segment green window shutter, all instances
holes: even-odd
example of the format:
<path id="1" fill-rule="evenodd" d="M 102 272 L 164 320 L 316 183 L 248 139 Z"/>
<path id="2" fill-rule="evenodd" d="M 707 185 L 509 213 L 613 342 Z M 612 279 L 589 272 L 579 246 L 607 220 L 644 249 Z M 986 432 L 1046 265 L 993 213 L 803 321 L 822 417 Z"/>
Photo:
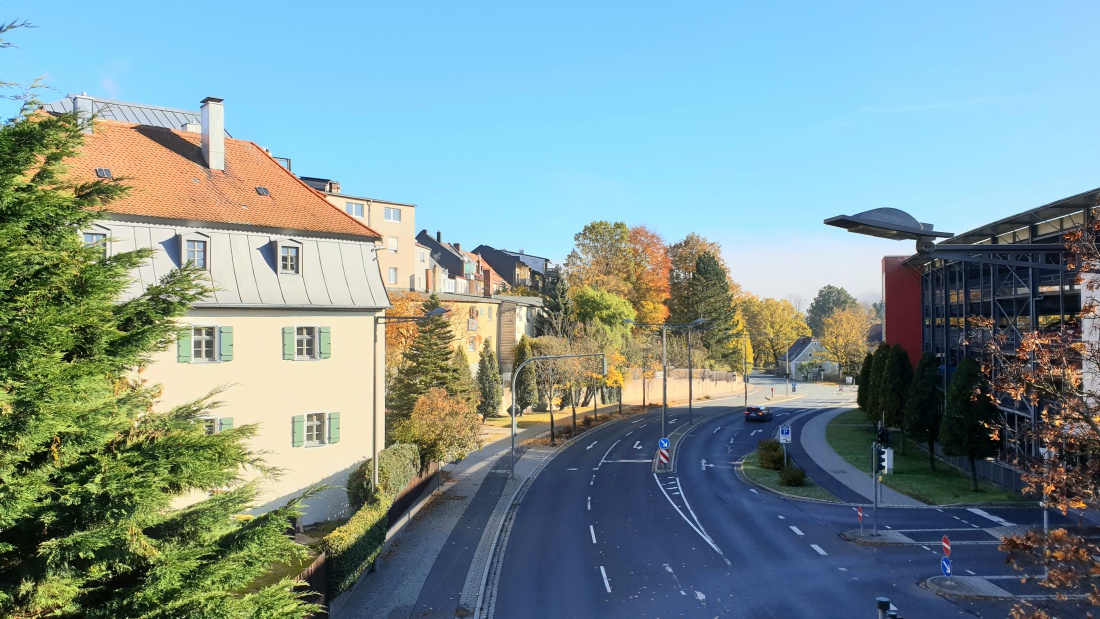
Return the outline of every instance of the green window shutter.
<path id="1" fill-rule="evenodd" d="M 295 327 L 283 327 L 283 360 L 295 360 Z"/>
<path id="2" fill-rule="evenodd" d="M 304 433 L 305 415 L 299 415 L 292 418 L 292 447 L 302 447 L 304 444 Z"/>
<path id="3" fill-rule="evenodd" d="M 323 326 L 318 328 L 319 334 L 319 357 L 322 359 L 326 359 L 331 357 L 331 327 Z"/>
<path id="4" fill-rule="evenodd" d="M 218 432 L 222 432 L 234 428 L 234 419 L 231 417 L 218 418 Z"/>
<path id="5" fill-rule="evenodd" d="M 219 327 L 219 361 L 231 361 L 233 358 L 233 327 Z"/>
<path id="6" fill-rule="evenodd" d="M 189 328 L 185 331 L 180 332 L 177 341 L 177 359 L 178 363 L 190 363 L 192 356 L 192 330 Z"/>
<path id="7" fill-rule="evenodd" d="M 340 412 L 328 413 L 328 430 L 327 443 L 332 444 L 339 442 L 340 434 Z"/>

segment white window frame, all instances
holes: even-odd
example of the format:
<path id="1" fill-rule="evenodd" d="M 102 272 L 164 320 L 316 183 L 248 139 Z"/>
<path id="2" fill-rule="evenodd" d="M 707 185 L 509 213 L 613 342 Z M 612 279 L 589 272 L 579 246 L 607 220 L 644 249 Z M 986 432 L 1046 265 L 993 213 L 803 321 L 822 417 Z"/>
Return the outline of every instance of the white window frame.
<path id="1" fill-rule="evenodd" d="M 345 211 L 351 216 L 356 218 L 363 219 L 365 215 L 365 204 L 357 202 L 347 201 L 345 203 Z M 357 210 L 359 214 L 355 214 Z"/>
<path id="2" fill-rule="evenodd" d="M 422 263 L 426 263 L 427 251 L 423 249 L 422 248 L 419 252 L 419 261 Z"/>
<path id="3" fill-rule="evenodd" d="M 205 270 L 209 269 L 209 262 L 210 244 L 207 239 L 185 239 L 184 258 L 186 263 L 193 264 Z M 195 258 L 200 255 L 201 250 L 201 261 Z"/>
<path id="4" fill-rule="evenodd" d="M 214 325 L 192 325 L 191 342 L 191 363 L 211 363 L 220 361 L 220 329 Z M 195 344 L 201 340 L 197 333 L 200 329 L 204 330 L 208 329 L 213 331 L 210 337 L 212 357 L 199 357 L 196 353 Z M 201 339 L 205 340 L 207 336 L 203 335 Z"/>
<path id="5" fill-rule="evenodd" d="M 476 336 L 470 336 L 468 339 L 468 352 L 477 352 Z"/>
<path id="6" fill-rule="evenodd" d="M 279 274 L 293 275 L 297 275 L 301 274 L 302 249 L 300 245 L 289 243 L 280 243 L 278 250 L 278 262 Z M 290 258 L 289 253 L 291 249 L 294 253 L 293 260 L 293 269 L 284 268 L 284 252 L 288 252 L 286 258 Z"/>
<path id="7" fill-rule="evenodd" d="M 202 417 L 198 419 L 202 423 L 207 434 L 215 434 L 219 433 L 219 419 L 214 417 Z"/>
<path id="8" fill-rule="evenodd" d="M 211 271 L 212 259 L 213 240 L 210 235 L 197 231 L 178 233 L 180 256 L 180 264 L 185 265 L 189 263 L 189 244 L 194 243 L 203 243 L 203 264 L 201 268 L 207 271 Z"/>
<path id="9" fill-rule="evenodd" d="M 398 283 L 398 271 L 397 267 L 389 267 L 388 269 L 387 280 L 388 284 L 395 285 Z"/>
<path id="10" fill-rule="evenodd" d="M 394 253 L 398 253 L 398 237 L 387 237 L 387 248 L 389 252 Z"/>
<path id="11" fill-rule="evenodd" d="M 295 360 L 312 360 L 320 358 L 320 328 L 317 326 L 295 326 Z M 312 337 L 312 354 L 302 354 L 299 352 L 303 347 L 300 342 L 309 342 Z M 309 330 L 313 333 L 301 333 L 302 330 Z"/>
<path id="12" fill-rule="evenodd" d="M 316 412 L 312 413 L 305 413 L 304 417 L 303 438 L 303 447 L 319 447 L 327 444 L 328 414 L 321 412 Z M 315 438 L 311 439 L 311 434 L 315 434 Z M 315 429 L 315 433 L 310 431 Z"/>
<path id="13" fill-rule="evenodd" d="M 90 248 L 97 245 L 101 245 L 102 249 L 102 258 L 105 259 L 108 257 L 109 253 L 108 249 L 110 241 L 109 230 L 98 228 L 81 231 L 83 243 L 86 248 Z M 92 241 L 87 240 L 89 236 L 100 237 Z"/>
<path id="14" fill-rule="evenodd" d="M 390 222 L 401 223 L 401 209 L 396 207 L 384 207 L 384 221 Z"/>

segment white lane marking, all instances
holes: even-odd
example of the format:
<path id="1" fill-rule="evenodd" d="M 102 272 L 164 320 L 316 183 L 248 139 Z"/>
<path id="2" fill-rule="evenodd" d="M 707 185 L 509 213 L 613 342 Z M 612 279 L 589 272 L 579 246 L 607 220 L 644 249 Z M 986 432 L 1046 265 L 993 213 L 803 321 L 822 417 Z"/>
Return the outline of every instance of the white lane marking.
<path id="1" fill-rule="evenodd" d="M 976 573 L 970 570 L 965 570 L 968 574 L 972 575 L 976 575 Z"/>
<path id="2" fill-rule="evenodd" d="M 631 448 L 636 449 L 641 449 L 642 447 L 640 441 L 636 441 L 635 445 Z"/>
<path id="3" fill-rule="evenodd" d="M 936 508 L 936 512 L 937 511 L 942 513 L 943 511 L 942 509 L 938 508 Z"/>
<path id="4" fill-rule="evenodd" d="M 750 489 L 750 492 L 758 494 L 757 490 L 753 489 Z"/>
<path id="5" fill-rule="evenodd" d="M 709 536 L 708 536 L 689 519 L 684 514 L 676 503 L 672 501 L 671 497 L 660 482 L 656 474 L 654 474 L 654 478 L 662 492 L 666 497 L 669 502 L 689 526 L 721 556 L 723 554 L 720 549 L 716 546 Z M 685 506 L 687 506 L 686 498 L 684 498 Z M 728 562 L 728 559 L 722 558 Z"/>
<path id="6" fill-rule="evenodd" d="M 601 564 L 600 569 L 605 587 L 606 591 L 609 593 L 611 592 L 611 588 L 604 568 Z"/>
<path id="7" fill-rule="evenodd" d="M 886 529 L 891 529 L 892 527 L 888 525 L 884 525 Z"/>
<path id="8" fill-rule="evenodd" d="M 819 546 L 815 544 L 811 544 L 811 548 L 812 548 L 821 555 L 827 555 L 826 551 L 825 551 Z"/>
<path id="9" fill-rule="evenodd" d="M 632 421 L 631 424 L 635 424 L 640 422 L 644 420 L 640 419 L 637 419 L 639 420 Z"/>
<path id="10" fill-rule="evenodd" d="M 591 497 L 587 497 L 587 510 L 591 511 Z"/>
<path id="11" fill-rule="evenodd" d="M 848 571 L 847 568 L 841 567 L 837 568 L 841 571 Z"/>
<path id="12" fill-rule="evenodd" d="M 720 426 L 716 428 L 715 429 L 712 433 L 712 435 L 717 433 L 717 431 L 721 429 L 721 426 Z"/>
<path id="13" fill-rule="evenodd" d="M 978 508 L 969 508 L 967 511 L 990 520 L 1002 526 L 1014 526 L 1014 524 L 1004 519 L 984 511 Z"/>
<path id="14" fill-rule="evenodd" d="M 732 445 L 734 443 L 734 439 L 735 438 L 731 437 L 728 443 L 728 445 Z"/>
<path id="15" fill-rule="evenodd" d="M 752 436 L 759 432 L 761 432 L 761 430 L 757 429 L 758 430 L 753 430 L 750 434 L 750 436 Z"/>
<path id="16" fill-rule="evenodd" d="M 797 535 L 800 536 L 804 536 L 804 533 L 797 527 L 792 525 L 788 527 Z"/>
<path id="17" fill-rule="evenodd" d="M 594 442 L 586 447 L 586 450 L 589 450 L 595 446 L 598 442 L 599 441 L 594 441 Z"/>
<path id="18" fill-rule="evenodd" d="M 579 469 L 575 467 L 573 467 L 566 469 L 569 471 L 575 471 L 579 470 Z"/>
<path id="19" fill-rule="evenodd" d="M 778 515 L 778 518 L 782 520 L 785 519 L 785 516 L 781 515 Z"/>
<path id="20" fill-rule="evenodd" d="M 624 436 L 629 436 L 634 432 L 632 431 L 630 432 L 629 432 Z"/>
<path id="21" fill-rule="evenodd" d="M 652 463 L 652 458 L 648 459 L 627 459 L 607 460 L 602 463 Z"/>
<path id="22" fill-rule="evenodd" d="M 702 458 L 701 462 L 701 466 L 703 471 L 706 471 L 707 467 L 713 467 L 716 465 L 712 464 L 708 464 L 706 460 Z"/>
<path id="23" fill-rule="evenodd" d="M 702 603 L 705 602 L 705 595 L 702 593 L 698 591 L 694 591 L 695 596 L 698 601 Z"/>
<path id="24" fill-rule="evenodd" d="M 979 525 L 974 524 L 970 525 L 975 528 L 980 528 Z"/>
<path id="25" fill-rule="evenodd" d="M 622 441 L 618 440 L 614 443 L 613 443 L 611 447 L 609 447 L 607 451 L 601 459 L 600 464 L 601 464 L 605 461 L 607 456 L 614 447 Z"/>
<path id="26" fill-rule="evenodd" d="M 675 419 L 672 419 L 668 420 L 669 425 L 677 423 L 677 420 Z"/>
<path id="27" fill-rule="evenodd" d="M 928 546 L 927 546 L 922 545 L 921 547 L 926 550 L 932 551 L 931 550 Z"/>
<path id="28" fill-rule="evenodd" d="M 590 486 L 594 485 L 594 482 L 596 477 L 597 476 L 593 475 L 591 480 L 590 482 Z"/>
<path id="29" fill-rule="evenodd" d="M 594 531 L 594 529 L 593 525 L 590 525 L 590 532 L 593 544 L 597 543 Z"/>

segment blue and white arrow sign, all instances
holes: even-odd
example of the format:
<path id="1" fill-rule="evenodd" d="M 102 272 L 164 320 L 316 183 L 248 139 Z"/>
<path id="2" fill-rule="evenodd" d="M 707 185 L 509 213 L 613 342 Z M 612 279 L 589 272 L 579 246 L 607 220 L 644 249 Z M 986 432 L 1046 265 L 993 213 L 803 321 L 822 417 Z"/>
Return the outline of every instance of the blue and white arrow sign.
<path id="1" fill-rule="evenodd" d="M 951 563 L 949 557 L 943 557 L 941 560 L 941 570 L 945 577 L 951 578 Z"/>
<path id="2" fill-rule="evenodd" d="M 668 438 L 660 438 L 658 444 L 660 449 L 667 449 L 669 448 L 670 442 Z"/>

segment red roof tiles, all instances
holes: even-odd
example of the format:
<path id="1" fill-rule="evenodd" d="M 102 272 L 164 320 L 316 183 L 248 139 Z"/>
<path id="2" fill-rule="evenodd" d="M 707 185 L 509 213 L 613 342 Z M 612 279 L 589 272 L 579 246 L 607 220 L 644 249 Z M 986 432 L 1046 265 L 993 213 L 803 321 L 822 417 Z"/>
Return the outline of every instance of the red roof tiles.
<path id="1" fill-rule="evenodd" d="M 183 220 L 212 222 L 380 238 L 380 234 L 337 208 L 287 170 L 253 142 L 225 138 L 225 171 L 209 170 L 201 153 L 201 134 L 112 121 L 97 121 L 93 135 L 87 135 L 82 153 L 70 160 L 70 175 L 74 181 L 95 180 L 95 168 L 109 168 L 113 176 L 132 187 L 128 195 L 109 204 L 106 211 L 114 213 Z M 259 195 L 256 187 L 265 187 L 270 195 Z"/>

